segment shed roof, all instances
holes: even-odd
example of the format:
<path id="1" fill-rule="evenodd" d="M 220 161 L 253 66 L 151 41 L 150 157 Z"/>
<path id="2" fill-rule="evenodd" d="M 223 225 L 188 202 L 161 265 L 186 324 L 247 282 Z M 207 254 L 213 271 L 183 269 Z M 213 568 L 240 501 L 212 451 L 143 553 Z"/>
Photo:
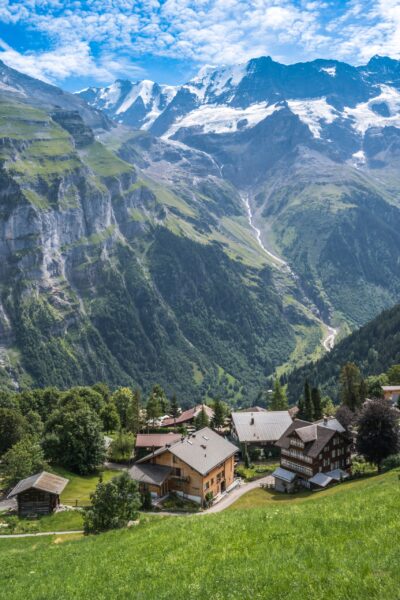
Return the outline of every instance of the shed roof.
<path id="1" fill-rule="evenodd" d="M 255 443 L 260 442 L 274 442 L 280 438 L 292 422 L 292 420 L 288 411 L 263 411 L 259 412 L 232 412 L 232 420 L 240 442 L 251 442 Z"/>
<path id="2" fill-rule="evenodd" d="M 309 479 L 309 483 L 316 485 L 320 487 L 326 487 L 333 479 L 333 478 L 324 473 L 318 473 L 313 476 L 313 477 Z"/>
<path id="3" fill-rule="evenodd" d="M 65 478 L 43 471 L 20 481 L 12 490 L 7 497 L 11 498 L 25 491 L 33 488 L 42 491 L 51 493 L 56 495 L 60 495 L 66 486 L 69 480 Z"/>
<path id="4" fill-rule="evenodd" d="M 129 470 L 129 474 L 131 478 L 139 482 L 144 483 L 151 484 L 159 486 L 168 478 L 172 471 L 172 468 L 167 466 L 152 464 L 136 464 Z"/>
<path id="5" fill-rule="evenodd" d="M 206 427 L 184 438 L 169 447 L 161 448 L 143 458 L 136 462 L 136 465 L 144 463 L 161 454 L 168 451 L 180 459 L 203 476 L 214 468 L 235 454 L 239 450 L 236 446 L 215 432 L 211 428 Z"/>
<path id="6" fill-rule="evenodd" d="M 382 386 L 383 391 L 386 392 L 394 392 L 399 391 L 400 393 L 400 385 L 392 385 L 388 386 Z"/>
<path id="7" fill-rule="evenodd" d="M 278 467 L 272 474 L 273 477 L 280 479 L 289 483 L 291 483 L 295 480 L 296 476 L 296 473 L 287 470 L 281 467 Z"/>
<path id="8" fill-rule="evenodd" d="M 346 479 L 349 477 L 349 473 L 339 468 L 328 472 L 327 471 L 326 475 L 337 481 L 341 481 L 342 479 Z"/>
<path id="9" fill-rule="evenodd" d="M 137 434 L 135 446 L 137 448 L 151 448 L 153 447 L 158 448 L 166 446 L 168 444 L 173 444 L 181 439 L 181 434 L 177 434 L 170 432 L 172 433 L 156 434 Z"/>

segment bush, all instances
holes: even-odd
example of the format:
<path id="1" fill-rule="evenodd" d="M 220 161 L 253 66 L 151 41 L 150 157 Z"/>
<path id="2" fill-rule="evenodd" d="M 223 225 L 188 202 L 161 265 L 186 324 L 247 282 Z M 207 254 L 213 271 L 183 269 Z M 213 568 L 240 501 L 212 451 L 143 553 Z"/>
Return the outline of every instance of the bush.
<path id="1" fill-rule="evenodd" d="M 128 432 L 120 432 L 117 438 L 111 443 L 109 451 L 109 457 L 112 461 L 121 463 L 128 462 L 132 459 L 134 450 L 135 442 L 135 438 L 133 434 Z"/>
<path id="2" fill-rule="evenodd" d="M 134 520 L 137 516 L 137 511 L 141 505 L 141 500 L 137 482 L 131 479 L 127 472 L 123 472 L 107 483 L 99 482 L 94 493 L 90 495 L 92 506 L 85 512 L 84 519 L 84 530 L 86 534 L 91 533 L 97 533 L 111 529 L 126 527 L 129 521 Z"/>
<path id="3" fill-rule="evenodd" d="M 150 491 L 146 491 L 143 495 L 142 493 L 142 509 L 145 510 L 151 510 L 152 508 L 152 499 Z"/>
<path id="4" fill-rule="evenodd" d="M 398 468 L 400 467 L 400 453 L 396 454 L 394 454 L 389 456 L 382 462 L 382 466 L 385 470 L 389 470 L 393 469 Z"/>

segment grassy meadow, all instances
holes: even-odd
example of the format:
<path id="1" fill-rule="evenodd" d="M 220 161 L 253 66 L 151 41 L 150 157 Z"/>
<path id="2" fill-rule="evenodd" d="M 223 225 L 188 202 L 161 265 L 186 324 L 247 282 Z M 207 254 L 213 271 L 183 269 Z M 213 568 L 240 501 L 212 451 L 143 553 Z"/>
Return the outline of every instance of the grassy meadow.
<path id="1" fill-rule="evenodd" d="M 399 517 L 400 495 L 399 470 L 342 485 L 324 492 L 280 501 L 272 497 L 270 492 L 258 490 L 237 503 L 235 508 L 218 514 L 203 516 L 163 517 L 143 520 L 140 525 L 129 530 L 111 532 L 100 536 L 75 539 L 56 537 L 0 540 L 0 597 L 10 599 L 89 599 L 170 600 L 210 598 L 217 600 L 303 600 L 308 599 L 350 600 L 363 599 L 398 600 L 400 596 L 400 521 Z M 265 503 L 260 500 L 265 493 Z"/>

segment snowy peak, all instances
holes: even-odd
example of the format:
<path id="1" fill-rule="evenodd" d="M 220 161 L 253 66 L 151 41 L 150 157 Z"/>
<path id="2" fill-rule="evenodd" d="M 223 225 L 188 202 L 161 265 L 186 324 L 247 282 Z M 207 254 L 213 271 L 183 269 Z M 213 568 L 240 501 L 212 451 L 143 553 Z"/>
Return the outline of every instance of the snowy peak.
<path id="1" fill-rule="evenodd" d="M 104 88 L 88 88 L 78 93 L 91 105 L 104 111 L 119 122 L 127 124 L 134 127 L 148 129 L 160 114 L 171 101 L 175 95 L 178 88 L 166 85 L 161 85 L 150 80 L 143 80 L 134 82 L 119 79 L 109 86 Z"/>

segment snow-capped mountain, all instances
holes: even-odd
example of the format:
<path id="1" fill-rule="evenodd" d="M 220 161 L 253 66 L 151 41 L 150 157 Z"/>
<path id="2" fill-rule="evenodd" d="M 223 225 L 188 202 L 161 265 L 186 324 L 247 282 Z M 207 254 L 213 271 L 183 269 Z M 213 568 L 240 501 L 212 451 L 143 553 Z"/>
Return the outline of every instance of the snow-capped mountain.
<path id="1" fill-rule="evenodd" d="M 162 86 L 147 80 L 134 83 L 119 80 L 107 88 L 89 88 L 79 93 L 91 106 L 101 109 L 118 122 L 149 130 L 152 134 L 198 146 L 198 137 L 213 134 L 237 134 L 253 128 L 280 111 L 289 111 L 305 124 L 314 140 L 325 143 L 349 158 L 354 155 L 356 163 L 364 154 L 363 141 L 370 128 L 400 127 L 400 61 L 375 55 L 366 66 L 356 67 L 334 60 L 318 60 L 286 66 L 273 61 L 270 57 L 261 57 L 239 65 L 219 68 L 205 67 L 189 83 L 179 86 Z"/>
<path id="2" fill-rule="evenodd" d="M 125 80 L 118 80 L 106 88 L 87 88 L 78 93 L 93 107 L 97 107 L 119 122 L 139 128 L 148 129 L 172 100 L 178 90 L 174 86 L 160 85 L 149 80 L 144 80 L 136 82 L 132 82 Z"/>

